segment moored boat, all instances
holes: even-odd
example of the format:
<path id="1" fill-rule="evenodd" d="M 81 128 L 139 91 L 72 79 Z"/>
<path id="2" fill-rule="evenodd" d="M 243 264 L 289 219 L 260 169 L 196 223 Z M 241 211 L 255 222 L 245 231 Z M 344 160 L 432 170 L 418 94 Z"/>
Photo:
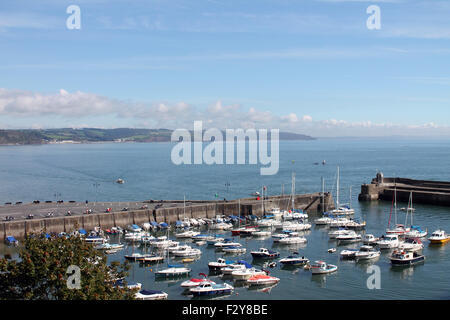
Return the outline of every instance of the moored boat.
<path id="1" fill-rule="evenodd" d="M 327 262 L 321 261 L 316 261 L 315 264 L 311 265 L 310 270 L 313 275 L 322 274 L 326 274 L 331 273 L 337 271 L 338 267 L 335 265 L 325 263 Z"/>
<path id="2" fill-rule="evenodd" d="M 199 286 L 200 284 L 204 282 L 208 282 L 212 284 L 215 284 L 215 282 L 207 278 L 206 274 L 202 273 L 201 273 L 198 275 L 203 277 L 201 278 L 193 278 L 189 280 L 187 280 L 181 283 L 181 287 L 184 288 L 191 288 Z"/>
<path id="3" fill-rule="evenodd" d="M 425 260 L 425 256 L 417 253 L 417 252 L 408 251 L 402 250 L 403 251 L 397 250 L 395 250 L 389 258 L 391 262 L 392 265 L 399 266 L 404 266 L 413 265 L 424 261 Z"/>
<path id="4" fill-rule="evenodd" d="M 279 260 L 279 262 L 283 265 L 293 265 L 291 266 L 303 265 L 307 263 L 309 263 L 309 259 L 308 259 L 303 256 L 300 257 L 298 253 L 299 252 L 294 252 L 293 255 L 291 255 L 285 258 Z"/>
<path id="5" fill-rule="evenodd" d="M 168 298 L 168 294 L 162 291 L 156 290 L 142 290 L 135 294 L 135 299 L 138 300 L 165 300 Z"/>
<path id="6" fill-rule="evenodd" d="M 259 251 L 252 251 L 251 254 L 253 258 L 275 258 L 279 257 L 280 253 L 275 251 L 269 250 L 265 248 L 260 248 Z"/>
<path id="7" fill-rule="evenodd" d="M 212 284 L 209 282 L 202 282 L 196 287 L 190 289 L 190 293 L 195 296 L 215 295 L 224 294 L 231 294 L 231 293 L 234 289 L 234 287 L 226 283 L 220 284 Z"/>
<path id="8" fill-rule="evenodd" d="M 279 282 L 280 280 L 279 278 L 270 276 L 268 275 L 260 274 L 250 277 L 247 281 L 247 283 L 254 286 L 269 285 L 275 284 Z"/>
<path id="9" fill-rule="evenodd" d="M 448 234 L 444 231 L 439 229 L 439 230 L 434 231 L 430 237 L 427 239 L 429 240 L 431 244 L 443 244 L 449 241 L 450 241 L 450 235 Z"/>

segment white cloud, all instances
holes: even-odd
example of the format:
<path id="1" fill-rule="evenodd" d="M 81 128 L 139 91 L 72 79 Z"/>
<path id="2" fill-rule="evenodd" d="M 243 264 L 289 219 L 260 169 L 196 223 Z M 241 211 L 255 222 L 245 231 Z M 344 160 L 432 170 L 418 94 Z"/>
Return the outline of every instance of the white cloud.
<path id="1" fill-rule="evenodd" d="M 61 88 L 58 93 L 46 94 L 21 90 L 15 90 L 0 88 L 0 116 L 9 118 L 11 123 L 2 128 L 17 127 L 27 123 L 26 128 L 53 128 L 62 123 L 74 128 L 83 127 L 138 127 L 175 129 L 180 128 L 192 129 L 193 121 L 202 120 L 205 128 L 217 128 L 221 129 L 232 128 L 277 128 L 283 131 L 301 133 L 319 137 L 334 136 L 371 136 L 404 135 L 422 136 L 433 135 L 450 135 L 450 127 L 437 125 L 434 121 L 421 124 L 412 124 L 374 123 L 370 120 L 362 121 L 351 121 L 333 118 L 315 121 L 311 115 L 300 116 L 293 112 L 286 115 L 278 115 L 266 110 L 260 110 L 254 107 L 246 108 L 239 104 L 225 104 L 220 99 L 205 108 L 201 108 L 182 101 L 174 103 L 164 102 L 149 103 L 118 100 L 91 93 L 79 92 L 70 92 Z M 60 118 L 61 122 L 55 122 L 55 117 Z"/>

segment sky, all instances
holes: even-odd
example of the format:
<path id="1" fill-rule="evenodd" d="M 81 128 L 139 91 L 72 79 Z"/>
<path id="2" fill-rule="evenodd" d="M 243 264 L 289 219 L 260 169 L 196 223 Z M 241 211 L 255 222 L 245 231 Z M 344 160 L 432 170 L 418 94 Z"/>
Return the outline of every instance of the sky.
<path id="1" fill-rule="evenodd" d="M 145 128 L 193 129 L 194 120 L 202 120 L 205 128 L 272 128 L 320 137 L 351 136 L 431 136 L 450 137 L 450 1 L 428 0 L 127 0 L 1 0 L 0 5 L 0 129 L 29 128 L 93 127 L 108 128 L 126 127 Z M 69 29 L 66 24 L 72 13 L 66 10 L 72 4 L 80 8 L 80 29 Z M 369 29 L 366 23 L 373 13 L 366 10 L 374 4 L 380 9 L 380 29 Z"/>

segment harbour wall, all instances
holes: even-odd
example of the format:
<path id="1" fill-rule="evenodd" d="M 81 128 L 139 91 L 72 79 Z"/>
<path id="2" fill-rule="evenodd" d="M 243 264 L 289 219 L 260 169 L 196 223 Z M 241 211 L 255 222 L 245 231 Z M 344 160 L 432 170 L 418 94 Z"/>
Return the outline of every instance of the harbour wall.
<path id="1" fill-rule="evenodd" d="M 398 202 L 408 202 L 411 194 L 412 194 L 413 203 L 417 203 L 444 206 L 450 206 L 450 182 L 423 180 L 416 180 L 404 178 L 385 178 L 382 173 L 378 173 L 377 175 L 370 184 L 365 184 L 361 186 L 361 192 L 359 195 L 359 201 L 375 201 L 379 200 L 392 201 L 396 195 Z"/>
<path id="2" fill-rule="evenodd" d="M 142 225 L 143 223 L 154 222 L 160 223 L 165 222 L 171 224 L 184 218 L 214 218 L 218 215 L 239 215 L 255 215 L 260 216 L 272 208 L 288 209 L 292 207 L 292 197 L 288 196 L 271 196 L 263 201 L 252 198 L 240 199 L 240 208 L 238 200 L 228 201 L 205 201 L 191 202 L 185 207 L 160 208 L 152 210 L 145 209 L 141 210 L 125 211 L 108 213 L 90 214 L 75 216 L 70 216 L 3 222 L 0 223 L 0 238 L 4 239 L 8 236 L 13 236 L 20 239 L 30 234 L 44 232 L 51 233 L 70 232 L 78 228 L 82 228 L 86 230 L 92 230 L 96 227 L 107 229 L 113 227 L 125 227 L 132 224 Z M 301 209 L 311 213 L 325 211 L 334 208 L 333 199 L 331 193 L 325 193 L 322 197 L 321 193 L 295 195 L 294 200 L 294 205 L 296 209 Z"/>

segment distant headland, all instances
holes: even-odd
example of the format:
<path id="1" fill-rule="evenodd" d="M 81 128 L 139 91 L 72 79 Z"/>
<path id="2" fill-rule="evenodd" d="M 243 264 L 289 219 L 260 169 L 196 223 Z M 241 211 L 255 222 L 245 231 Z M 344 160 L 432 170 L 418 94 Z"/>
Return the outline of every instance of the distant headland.
<path id="1" fill-rule="evenodd" d="M 63 128 L 59 129 L 16 129 L 0 130 L 0 145 L 23 145 L 40 144 L 63 143 L 84 143 L 107 142 L 170 142 L 173 130 L 167 129 L 145 129 L 123 128 L 110 129 L 90 128 L 75 129 L 71 128 Z M 286 132 L 279 132 L 279 140 L 316 140 L 313 137 L 301 134 Z"/>

